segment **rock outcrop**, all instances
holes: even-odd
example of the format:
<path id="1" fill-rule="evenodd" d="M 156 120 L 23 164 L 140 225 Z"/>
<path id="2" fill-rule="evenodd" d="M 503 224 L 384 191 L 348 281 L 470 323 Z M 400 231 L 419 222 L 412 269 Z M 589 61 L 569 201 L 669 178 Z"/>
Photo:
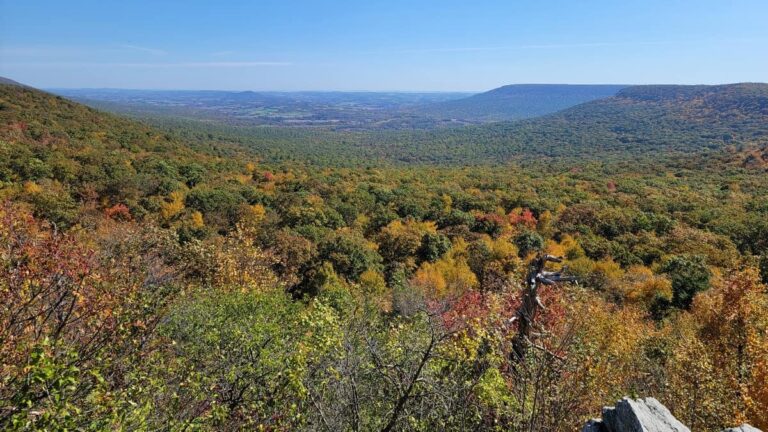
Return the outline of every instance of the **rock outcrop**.
<path id="1" fill-rule="evenodd" d="M 582 432 L 690 432 L 689 428 L 676 419 L 667 408 L 654 398 L 649 398 L 633 400 L 625 397 L 616 403 L 614 407 L 604 407 L 602 411 L 603 420 L 591 420 L 583 427 Z"/>
<path id="2" fill-rule="evenodd" d="M 743 424 L 743 425 L 736 427 L 726 429 L 721 432 L 762 432 L 761 430 L 754 427 L 748 424 Z"/>
<path id="3" fill-rule="evenodd" d="M 643 399 L 632 399 L 625 397 L 619 401 L 612 407 L 604 407 L 602 411 L 602 419 L 594 419 L 587 422 L 581 432 L 690 432 L 689 428 L 676 419 L 669 410 L 656 399 L 650 397 Z M 738 427 L 727 429 L 721 432 L 761 432 L 760 430 L 749 425 L 745 424 Z"/>
<path id="4" fill-rule="evenodd" d="M 667 408 L 654 398 L 650 398 L 634 400 L 625 398 L 616 403 L 615 407 L 605 407 L 602 412 L 603 420 L 609 431 L 644 432 L 690 432 L 689 428 L 676 419 Z"/>

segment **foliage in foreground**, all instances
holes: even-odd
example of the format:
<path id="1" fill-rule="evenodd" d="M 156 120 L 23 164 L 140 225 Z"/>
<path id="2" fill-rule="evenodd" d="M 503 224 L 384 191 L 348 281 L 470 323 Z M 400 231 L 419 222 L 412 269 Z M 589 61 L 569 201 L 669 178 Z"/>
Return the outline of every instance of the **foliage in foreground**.
<path id="1" fill-rule="evenodd" d="M 736 271 L 717 279 L 712 289 L 695 297 L 689 310 L 680 310 L 660 323 L 649 321 L 641 303 L 618 305 L 593 290 L 575 286 L 548 287 L 541 295 L 547 310 L 542 317 L 542 334 L 524 364 L 511 361 L 510 344 L 515 328 L 508 322 L 521 293 L 515 283 L 497 291 L 480 291 L 471 287 L 442 296 L 407 283 L 410 297 L 372 289 L 331 275 L 314 297 L 295 301 L 269 269 L 270 258 L 253 247 L 248 230 L 240 230 L 215 249 L 203 242 L 180 247 L 152 228 L 103 220 L 104 226 L 93 234 L 77 232 L 63 234 L 29 216 L 22 207 L 3 209 L 2 302 L 3 379 L 0 392 L 2 428 L 14 430 L 104 429 L 297 430 L 571 430 L 599 410 L 603 402 L 627 394 L 654 394 L 681 419 L 699 429 L 747 421 L 765 428 L 761 415 L 768 407 L 765 380 L 768 375 L 768 302 L 756 269 Z M 252 277 L 236 279 L 221 253 L 238 262 Z M 191 261 L 194 269 L 209 268 L 207 276 L 189 272 Z M 402 312 L 386 312 L 386 304 L 394 305 Z"/>

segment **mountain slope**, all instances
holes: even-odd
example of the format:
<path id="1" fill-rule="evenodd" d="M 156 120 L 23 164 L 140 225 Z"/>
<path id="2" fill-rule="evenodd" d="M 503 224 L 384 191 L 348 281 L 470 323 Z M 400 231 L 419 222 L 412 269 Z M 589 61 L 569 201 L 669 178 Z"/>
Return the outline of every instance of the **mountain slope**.
<path id="1" fill-rule="evenodd" d="M 418 139 L 418 143 L 429 146 L 429 140 L 440 144 L 443 154 L 455 161 L 464 158 L 491 160 L 507 159 L 512 157 L 537 156 L 605 157 L 609 154 L 623 156 L 661 152 L 693 152 L 722 149 L 729 145 L 762 147 L 768 139 L 768 84 L 747 84 L 715 86 L 635 86 L 620 91 L 616 96 L 590 102 L 541 118 L 469 128 Z M 429 150 L 421 149 L 418 153 L 429 154 Z"/>
<path id="2" fill-rule="evenodd" d="M 7 85 L 20 86 L 25 87 L 24 85 L 11 79 L 3 77 L 0 76 L 0 85 Z"/>
<path id="3" fill-rule="evenodd" d="M 456 119 L 478 121 L 497 121 L 523 119 L 553 113 L 569 107 L 593 100 L 613 96 L 626 85 L 571 85 L 549 84 L 524 84 L 505 86 L 465 98 L 422 106 L 418 109 L 419 113 L 441 119 Z"/>
<path id="4" fill-rule="evenodd" d="M 768 138 L 768 84 L 738 84 L 711 86 L 635 86 L 622 90 L 614 97 L 598 100 L 574 107 L 553 115 L 518 125 L 508 125 L 515 131 L 530 130 L 539 134 L 541 138 L 555 136 L 554 142 L 575 146 L 585 152 L 593 150 L 646 151 L 665 150 L 695 151 L 705 149 L 719 149 L 730 144 L 745 145 L 762 142 Z"/>
<path id="5" fill-rule="evenodd" d="M 376 161 L 403 163 L 474 164 L 479 163 L 499 163 L 514 159 L 552 157 L 588 160 L 657 158 L 728 151 L 735 155 L 760 159 L 768 140 L 768 84 L 733 84 L 718 86 L 635 86 L 621 91 L 615 96 L 590 102 L 539 118 L 433 131 L 326 135 L 322 136 L 293 134 L 278 138 L 271 132 L 254 129 L 232 131 L 243 137 L 241 142 L 263 154 L 279 159 L 305 158 L 326 163 L 356 163 Z"/>
<path id="6" fill-rule="evenodd" d="M 71 224 L 78 218 L 74 212 L 78 203 L 91 202 L 100 207 L 125 203 L 137 212 L 148 211 L 160 205 L 160 197 L 198 181 L 240 165 L 239 150 L 209 141 L 190 147 L 175 137 L 153 127 L 92 109 L 60 97 L 24 86 L 0 84 L 0 197 L 25 185 L 24 199 L 30 201 L 37 213 L 64 226 Z"/>

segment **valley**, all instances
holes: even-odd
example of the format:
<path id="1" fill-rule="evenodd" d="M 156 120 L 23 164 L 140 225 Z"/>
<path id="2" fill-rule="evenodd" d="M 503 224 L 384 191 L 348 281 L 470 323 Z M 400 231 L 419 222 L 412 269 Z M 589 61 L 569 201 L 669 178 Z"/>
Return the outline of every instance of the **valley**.
<path id="1" fill-rule="evenodd" d="M 112 114 L 14 82 L 0 84 L 1 299 L 2 374 L 0 424 L 106 429 L 118 423 L 126 429 L 159 428 L 314 430 L 398 429 L 497 430 L 497 426 L 573 431 L 607 402 L 626 394 L 653 394 L 686 424 L 713 429 L 743 419 L 764 428 L 768 308 L 768 84 L 708 86 L 629 86 L 607 96 L 533 118 L 447 127 L 382 129 L 295 125 L 283 120 L 299 103 L 317 117 L 346 110 L 383 113 L 424 102 L 425 95 L 304 95 L 304 102 L 260 100 L 258 119 L 275 112 L 282 119 L 266 126 L 236 119 L 244 104 L 223 102 L 235 94 L 120 91 L 113 94 L 75 92 L 91 105 L 122 114 Z M 524 361 L 514 355 L 514 319 L 530 264 L 543 253 L 563 258 L 555 267 L 579 282 L 542 286 L 537 298 L 544 308 Z M 528 410 L 530 400 L 543 404 L 539 411 Z"/>

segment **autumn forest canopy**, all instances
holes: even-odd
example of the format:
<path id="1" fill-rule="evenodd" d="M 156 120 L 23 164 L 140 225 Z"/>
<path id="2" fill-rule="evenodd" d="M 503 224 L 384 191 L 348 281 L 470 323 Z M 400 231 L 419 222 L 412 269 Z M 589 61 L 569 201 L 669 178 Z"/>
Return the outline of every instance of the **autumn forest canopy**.
<path id="1" fill-rule="evenodd" d="M 746 422 L 766 430 L 768 423 L 768 84 L 748 83 L 708 86 L 508 86 L 481 94 L 179 92 L 36 89 L 3 79 L 0 91 L 0 429 L 5 430 L 573 431 L 621 396 L 654 396 L 692 430 L 717 431 Z M 528 276 L 536 261 L 546 254 L 563 258 L 546 266 L 576 280 L 540 285 L 528 338 L 519 340 Z"/>

